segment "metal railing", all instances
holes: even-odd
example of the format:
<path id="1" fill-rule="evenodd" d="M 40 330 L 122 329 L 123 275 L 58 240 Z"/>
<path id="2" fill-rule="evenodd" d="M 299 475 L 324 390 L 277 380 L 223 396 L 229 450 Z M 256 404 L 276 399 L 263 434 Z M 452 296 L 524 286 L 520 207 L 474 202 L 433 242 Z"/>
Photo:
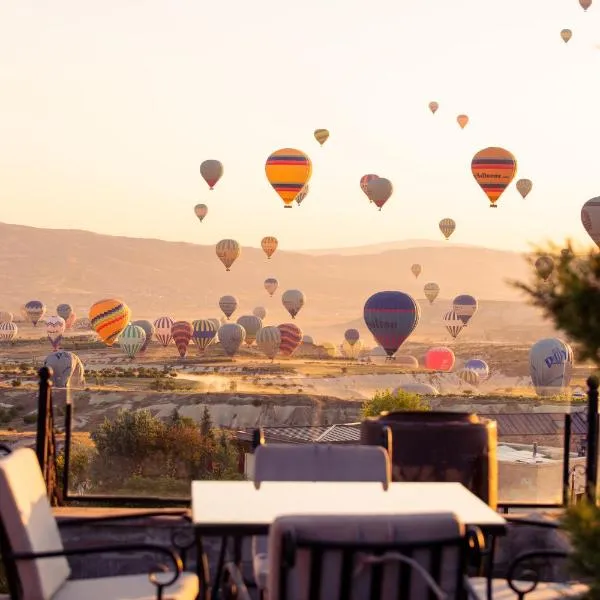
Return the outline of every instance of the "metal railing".
<path id="1" fill-rule="evenodd" d="M 71 495 L 69 491 L 71 458 L 71 450 L 73 438 L 73 405 L 68 395 L 64 406 L 64 462 L 61 481 L 58 481 L 57 450 L 55 435 L 55 420 L 53 404 L 52 368 L 44 367 L 39 372 L 40 379 L 39 386 L 36 444 L 36 451 L 45 480 L 50 500 L 55 505 L 70 502 L 98 504 L 134 506 L 189 506 L 190 497 L 141 496 L 80 494 Z M 561 479 L 562 487 L 561 502 L 551 503 L 521 502 L 499 502 L 498 509 L 506 513 L 513 509 L 547 509 L 564 507 L 575 500 L 574 484 L 576 477 L 581 477 L 585 470 L 585 495 L 594 502 L 596 497 L 598 466 L 598 378 L 590 377 L 587 381 L 588 386 L 587 433 L 584 446 L 586 461 L 585 469 L 581 464 L 571 465 L 572 425 L 572 414 L 564 414 L 563 461 Z"/>

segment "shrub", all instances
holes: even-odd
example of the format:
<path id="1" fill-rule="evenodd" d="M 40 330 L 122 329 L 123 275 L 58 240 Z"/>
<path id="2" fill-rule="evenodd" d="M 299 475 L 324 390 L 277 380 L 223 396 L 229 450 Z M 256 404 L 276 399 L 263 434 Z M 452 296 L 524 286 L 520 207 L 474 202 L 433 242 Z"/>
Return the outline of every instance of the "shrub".
<path id="1" fill-rule="evenodd" d="M 429 404 L 418 395 L 403 391 L 398 389 L 394 394 L 389 390 L 382 391 L 378 390 L 372 399 L 366 400 L 361 407 L 361 418 L 377 416 L 383 412 L 414 411 L 427 411 L 431 410 Z"/>
<path id="2" fill-rule="evenodd" d="M 24 416 L 23 419 L 24 424 L 28 425 L 33 424 L 37 422 L 37 412 L 35 413 L 29 414 Z"/>

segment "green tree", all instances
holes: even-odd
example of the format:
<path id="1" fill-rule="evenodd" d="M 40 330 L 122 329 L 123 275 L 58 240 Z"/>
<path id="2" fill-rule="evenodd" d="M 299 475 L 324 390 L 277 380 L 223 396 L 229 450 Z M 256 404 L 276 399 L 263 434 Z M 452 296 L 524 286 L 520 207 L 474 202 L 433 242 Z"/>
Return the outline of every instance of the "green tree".
<path id="1" fill-rule="evenodd" d="M 427 411 L 431 410 L 429 404 L 418 395 L 401 390 L 396 390 L 393 394 L 390 390 L 380 391 L 378 389 L 372 399 L 366 400 L 361 407 L 361 418 L 377 416 L 382 412 L 417 411 Z"/>
<path id="2" fill-rule="evenodd" d="M 512 285 L 526 294 L 531 304 L 542 309 L 545 316 L 553 321 L 555 328 L 562 331 L 575 344 L 580 360 L 591 360 L 600 366 L 600 253 L 593 251 L 584 256 L 575 256 L 569 242 L 566 248 L 560 250 L 554 245 L 550 245 L 546 248 L 536 250 L 534 254 L 528 258 L 531 268 L 531 277 L 529 282 L 511 281 Z M 537 271 L 534 262 L 542 256 L 548 256 L 553 260 L 554 268 L 546 281 Z"/>

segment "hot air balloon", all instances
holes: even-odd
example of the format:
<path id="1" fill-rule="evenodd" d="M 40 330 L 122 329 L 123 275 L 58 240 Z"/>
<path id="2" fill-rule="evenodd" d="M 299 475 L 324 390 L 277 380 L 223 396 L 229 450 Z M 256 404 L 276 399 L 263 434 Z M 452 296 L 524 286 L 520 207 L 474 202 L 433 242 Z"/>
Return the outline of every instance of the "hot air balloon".
<path id="1" fill-rule="evenodd" d="M 470 295 L 464 294 L 455 297 L 453 301 L 453 309 L 460 321 L 466 326 L 477 311 L 478 309 L 478 303 L 477 299 Z"/>
<path id="2" fill-rule="evenodd" d="M 256 340 L 259 350 L 265 354 L 269 359 L 273 360 L 279 350 L 281 343 L 281 334 L 279 328 L 274 326 L 267 326 L 260 329 L 257 334 Z"/>
<path id="3" fill-rule="evenodd" d="M 314 136 L 321 146 L 326 142 L 329 136 L 329 131 L 326 129 L 316 129 L 314 132 Z"/>
<path id="4" fill-rule="evenodd" d="M 473 370 L 466 368 L 462 368 L 464 369 L 459 370 L 457 374 L 459 378 L 466 384 L 474 386 L 478 386 L 480 382 L 480 378 L 478 374 Z"/>
<path id="5" fill-rule="evenodd" d="M 238 307 L 238 303 L 237 299 L 233 296 L 229 295 L 225 295 L 220 298 L 219 302 L 219 306 L 225 315 L 228 320 Z"/>
<path id="6" fill-rule="evenodd" d="M 89 317 L 92 327 L 107 346 L 112 346 L 121 332 L 125 329 L 130 320 L 131 312 L 129 308 L 125 303 L 118 299 L 106 299 L 93 304 L 89 311 Z"/>
<path id="7" fill-rule="evenodd" d="M 568 386 L 571 379 L 573 367 L 573 352 L 570 345 L 558 338 L 546 338 L 535 343 L 530 350 L 530 375 L 537 394 L 541 396 L 552 396 Z"/>
<path id="8" fill-rule="evenodd" d="M 264 287 L 271 297 L 273 296 L 278 286 L 278 280 L 275 278 L 267 278 L 264 282 Z"/>
<path id="9" fill-rule="evenodd" d="M 572 35 L 572 31 L 569 29 L 563 29 L 560 34 L 563 41 L 566 43 L 571 39 Z"/>
<path id="10" fill-rule="evenodd" d="M 269 156 L 266 162 L 265 169 L 267 179 L 283 201 L 286 208 L 291 208 L 294 200 L 304 187 L 309 181 L 312 173 L 312 164 L 310 158 L 305 154 L 297 149 L 285 148 L 276 151 Z"/>
<path id="11" fill-rule="evenodd" d="M 253 315 L 257 317 L 262 321 L 266 318 L 267 312 L 265 308 L 261 306 L 260 306 L 253 308 Z"/>
<path id="12" fill-rule="evenodd" d="M 91 322 L 89 318 L 83 317 L 75 320 L 73 324 L 73 329 L 83 331 L 88 331 L 92 329 Z"/>
<path id="13" fill-rule="evenodd" d="M 443 218 L 439 223 L 439 228 L 446 240 L 448 240 L 456 228 L 456 224 L 454 220 L 450 218 Z"/>
<path id="14" fill-rule="evenodd" d="M 248 347 L 252 346 L 256 338 L 258 332 L 262 327 L 262 323 L 261 319 L 254 315 L 243 315 L 237 319 L 237 324 L 243 327 L 245 331 L 245 341 Z"/>
<path id="15" fill-rule="evenodd" d="M 455 362 L 455 356 L 453 351 L 446 347 L 433 347 L 428 350 L 425 355 L 425 367 L 430 370 L 449 372 L 453 369 Z"/>
<path id="16" fill-rule="evenodd" d="M 409 295 L 399 291 L 384 291 L 373 294 L 365 303 L 363 312 L 366 325 L 377 341 L 383 348 L 390 359 L 415 329 L 418 323 L 420 315 L 420 309 L 415 300 Z"/>
<path id="17" fill-rule="evenodd" d="M 439 107 L 439 106 L 438 102 L 434 101 L 430 102 L 428 106 L 433 115 L 434 114 L 436 113 Z"/>
<path id="18" fill-rule="evenodd" d="M 488 379 L 490 374 L 489 366 L 486 362 L 481 359 L 469 359 L 465 364 L 465 368 L 474 371 L 479 377 L 479 381 L 484 381 Z"/>
<path id="19" fill-rule="evenodd" d="M 220 319 L 216 318 L 209 318 L 207 320 L 215 325 L 215 328 L 217 332 L 221 325 L 223 324 Z M 226 322 L 226 319 L 223 319 L 224 322 Z"/>
<path id="20" fill-rule="evenodd" d="M 443 317 L 445 327 L 450 334 L 453 339 L 457 339 L 456 338 L 462 330 L 464 326 L 463 322 L 459 318 L 454 310 L 450 310 L 445 313 Z"/>
<path id="21" fill-rule="evenodd" d="M 305 334 L 302 338 L 302 344 L 310 345 L 314 345 L 315 343 L 313 337 Z"/>
<path id="22" fill-rule="evenodd" d="M 144 331 L 146 336 L 143 344 L 139 351 L 140 353 L 144 353 L 149 345 L 155 332 L 154 324 L 147 320 L 137 320 L 133 322 L 133 325 L 141 327 Z"/>
<path id="23" fill-rule="evenodd" d="M 289 356 L 300 346 L 303 334 L 300 328 L 294 324 L 290 323 L 279 324 L 278 328 L 281 335 L 281 341 L 279 349 L 284 356 Z"/>
<path id="24" fill-rule="evenodd" d="M 172 324 L 171 333 L 181 358 L 185 358 L 188 348 L 188 347 L 193 335 L 193 327 L 191 323 L 187 321 L 177 321 Z"/>
<path id="25" fill-rule="evenodd" d="M 0 341 L 5 342 L 9 342 L 16 338 L 18 331 L 18 326 L 13 322 L 2 322 L 0 325 Z"/>
<path id="26" fill-rule="evenodd" d="M 356 359 L 359 355 L 362 348 L 362 344 L 360 340 L 356 341 L 354 344 L 350 344 L 348 341 L 344 340 L 343 344 L 341 346 L 341 351 L 344 356 L 350 359 Z"/>
<path id="27" fill-rule="evenodd" d="M 410 369 L 419 369 L 419 362 L 414 356 L 410 355 L 397 355 L 395 358 L 396 365 L 404 367 Z"/>
<path id="28" fill-rule="evenodd" d="M 246 332 L 242 326 L 236 323 L 226 323 L 219 328 L 218 333 L 219 342 L 228 356 L 233 357 L 245 340 Z"/>
<path id="29" fill-rule="evenodd" d="M 466 115 L 462 114 L 457 116 L 457 121 L 462 130 L 463 129 L 464 129 L 466 125 L 467 125 L 469 121 L 469 117 Z"/>
<path id="30" fill-rule="evenodd" d="M 46 311 L 46 307 L 41 301 L 37 300 L 31 300 L 25 304 L 25 310 L 27 318 L 34 326 L 37 326 L 38 321 L 42 318 Z"/>
<path id="31" fill-rule="evenodd" d="M 46 329 L 48 338 L 53 349 L 55 351 L 59 349 L 66 327 L 66 322 L 61 316 L 51 316 L 46 319 Z"/>
<path id="32" fill-rule="evenodd" d="M 306 184 L 298 194 L 295 198 L 296 203 L 299 205 L 301 204 L 309 192 L 309 184 Z"/>
<path id="33" fill-rule="evenodd" d="M 360 186 L 362 190 L 368 198 L 371 203 L 372 201 L 369 192 L 368 188 L 368 184 L 372 181 L 379 178 L 379 176 L 374 174 L 366 174 L 361 177 L 360 182 Z"/>
<path id="34" fill-rule="evenodd" d="M 418 278 L 422 271 L 422 268 L 420 264 L 416 264 L 416 263 L 411 266 L 411 271 L 415 277 L 416 278 Z"/>
<path id="35" fill-rule="evenodd" d="M 305 296 L 300 290 L 292 289 L 284 292 L 282 296 L 282 303 L 293 319 L 295 319 L 295 317 L 304 305 L 305 303 Z"/>
<path id="36" fill-rule="evenodd" d="M 423 383 L 406 383 L 401 385 L 394 389 L 392 393 L 396 395 L 399 390 L 413 394 L 427 396 L 435 396 L 439 395 L 439 391 L 433 386 L 429 384 Z"/>
<path id="37" fill-rule="evenodd" d="M 270 236 L 265 236 L 261 241 L 261 247 L 269 260 L 276 250 L 278 246 L 278 241 L 276 237 Z"/>
<path id="38" fill-rule="evenodd" d="M 218 329 L 213 322 L 205 319 L 200 319 L 192 322 L 193 331 L 192 338 L 197 347 L 200 354 L 203 354 L 208 346 L 216 339 Z"/>
<path id="39" fill-rule="evenodd" d="M 209 186 L 210 190 L 213 190 L 216 184 L 222 176 L 224 171 L 222 163 L 218 160 L 210 159 L 202 162 L 200 166 L 200 173 L 201 175 Z"/>
<path id="40" fill-rule="evenodd" d="M 430 304 L 434 304 L 433 303 L 439 294 L 440 288 L 438 284 L 433 282 L 429 282 L 424 287 L 424 293 Z"/>
<path id="41" fill-rule="evenodd" d="M 208 208 L 206 204 L 197 204 L 194 208 L 195 213 L 201 223 L 206 216 L 208 212 Z"/>
<path id="42" fill-rule="evenodd" d="M 524 200 L 531 191 L 532 189 L 532 181 L 528 179 L 519 179 L 516 183 L 516 188 Z"/>
<path id="43" fill-rule="evenodd" d="M 379 177 L 368 182 L 367 187 L 367 194 L 369 199 L 378 207 L 379 211 L 392 195 L 393 191 L 393 185 L 388 179 Z"/>
<path id="44" fill-rule="evenodd" d="M 581 6 L 584 10 L 585 12 L 591 6 L 592 2 L 592 0 L 579 0 L 579 2 Z"/>
<path id="45" fill-rule="evenodd" d="M 146 334 L 143 328 L 132 323 L 129 323 L 119 336 L 118 341 L 121 348 L 129 358 L 133 359 L 141 349 L 145 342 L 146 338 Z"/>
<path id="46" fill-rule="evenodd" d="M 85 377 L 84 379 L 85 370 L 80 358 L 74 353 L 61 350 L 52 353 L 47 356 L 44 362 L 44 366 L 52 368 L 53 372 L 53 384 L 55 389 L 60 388 L 72 388 L 70 387 L 80 388 L 85 385 Z"/>
<path id="47" fill-rule="evenodd" d="M 496 207 L 496 203 L 508 185 L 512 182 L 517 170 L 517 162 L 514 156 L 508 151 L 502 148 L 496 147 L 488 147 L 476 153 L 473 158 L 471 164 L 472 173 L 475 179 L 489 199 L 491 207 Z"/>
<path id="48" fill-rule="evenodd" d="M 25 306 L 27 306 L 24 304 L 20 306 L 20 313 L 22 317 L 24 320 L 28 320 L 27 313 Z"/>
<path id="49" fill-rule="evenodd" d="M 351 347 L 358 342 L 360 338 L 360 334 L 358 330 L 353 328 L 352 328 L 345 330 L 344 336 L 345 340 Z"/>
<path id="50" fill-rule="evenodd" d="M 585 202 L 581 210 L 581 221 L 587 233 L 598 247 L 600 247 L 600 196 L 591 199 Z"/>
<path id="51" fill-rule="evenodd" d="M 171 333 L 172 327 L 174 323 L 174 319 L 168 316 L 164 316 L 159 318 L 154 321 L 155 336 L 158 341 L 163 347 L 167 347 L 171 342 L 173 338 Z"/>
<path id="52" fill-rule="evenodd" d="M 9 322 L 13 322 L 13 315 L 11 312 L 5 311 L 0 311 L 0 323 Z"/>
<path id="53" fill-rule="evenodd" d="M 224 239 L 216 244 L 216 255 L 226 268 L 226 271 L 230 271 L 230 268 L 235 261 L 241 254 L 241 247 L 237 241 L 230 239 Z"/>
<path id="54" fill-rule="evenodd" d="M 540 256 L 535 262 L 535 267 L 539 276 L 545 281 L 549 278 L 551 274 L 554 269 L 554 262 L 551 257 L 547 256 Z"/>
<path id="55" fill-rule="evenodd" d="M 73 309 L 71 305 L 67 303 L 62 303 L 57 306 L 56 310 L 56 314 L 60 317 L 64 319 L 65 323 L 67 329 L 69 329 L 73 322 L 75 317 Z"/>
<path id="56" fill-rule="evenodd" d="M 334 344 L 330 342 L 324 342 L 321 344 L 321 348 L 326 358 L 334 358 L 336 355 L 336 348 Z"/>

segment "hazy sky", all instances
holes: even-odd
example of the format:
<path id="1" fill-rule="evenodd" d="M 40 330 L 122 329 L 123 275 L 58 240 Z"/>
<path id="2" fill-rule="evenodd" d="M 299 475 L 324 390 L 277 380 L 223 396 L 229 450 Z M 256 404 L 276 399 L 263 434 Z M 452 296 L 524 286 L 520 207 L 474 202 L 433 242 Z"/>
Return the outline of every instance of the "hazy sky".
<path id="1" fill-rule="evenodd" d="M 458 222 L 452 241 L 516 249 L 549 238 L 561 243 L 566 236 L 589 242 L 580 222 L 580 206 L 590 197 L 600 195 L 600 49 L 600 0 L 585 13 L 576 0 L 310 0 L 297 3 L 274 0 L 109 0 L 102 2 L 74 0 L 1 0 L 0 15 L 0 221 L 55 228 L 83 228 L 103 233 L 210 243 L 229 236 L 256 247 L 263 235 L 277 235 L 281 248 L 313 248 L 358 245 L 408 238 L 440 239 L 438 220 L 450 216 Z M 532 178 L 535 187 L 524 201 L 512 186 L 492 209 L 470 173 L 470 161 L 475 151 L 495 144 L 511 150 L 520 162 L 517 177 Z M 272 150 L 291 146 L 307 152 L 313 160 L 311 191 L 302 206 L 287 210 L 264 176 L 264 162 Z M 381 212 L 368 203 L 357 182 L 369 171 L 391 179 L 396 191 Z M 215 157 L 224 163 L 225 175 L 212 192 L 198 174 L 200 161 Z M 200 225 L 192 211 L 197 201 L 209 204 L 209 216 Z M 322 149 L 313 138 L 314 128 L 327 127 L 332 135 Z M 464 111 L 472 121 L 462 131 L 454 119 Z M 559 30 L 571 27 L 574 37 L 564 45 Z M 434 117 L 427 108 L 432 99 L 441 105 Z"/>

